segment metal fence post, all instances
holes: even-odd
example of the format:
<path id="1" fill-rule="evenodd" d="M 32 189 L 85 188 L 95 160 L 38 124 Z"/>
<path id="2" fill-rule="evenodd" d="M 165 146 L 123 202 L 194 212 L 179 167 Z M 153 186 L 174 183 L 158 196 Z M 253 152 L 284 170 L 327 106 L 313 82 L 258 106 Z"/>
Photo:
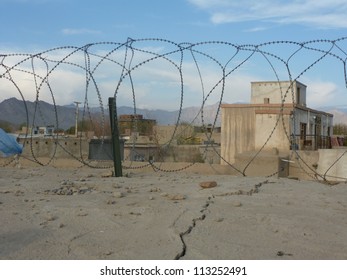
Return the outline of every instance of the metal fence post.
<path id="1" fill-rule="evenodd" d="M 109 97 L 109 109 L 110 121 L 111 129 L 113 153 L 114 169 L 114 173 L 115 177 L 122 177 L 122 173 L 121 154 L 120 147 L 119 134 L 118 127 L 117 114 L 116 103 L 115 98 L 111 97 Z"/>

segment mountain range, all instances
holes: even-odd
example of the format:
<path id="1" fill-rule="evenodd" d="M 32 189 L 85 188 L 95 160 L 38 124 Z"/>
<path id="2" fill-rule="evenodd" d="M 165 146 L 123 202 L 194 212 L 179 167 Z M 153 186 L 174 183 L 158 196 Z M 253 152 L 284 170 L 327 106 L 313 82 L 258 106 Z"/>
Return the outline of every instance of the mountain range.
<path id="1" fill-rule="evenodd" d="M 5 100 L 0 103 L 0 122 L 8 124 L 12 126 L 18 126 L 22 124 L 26 124 L 28 119 L 30 127 L 33 123 L 33 119 L 35 115 L 34 122 L 36 126 L 43 126 L 52 125 L 56 127 L 58 119 L 58 127 L 65 130 L 75 125 L 76 109 L 75 104 L 72 104 L 63 106 L 59 105 L 55 106 L 46 102 L 42 101 L 35 102 L 19 100 L 15 98 L 11 98 Z M 178 119 L 179 110 L 174 111 L 156 110 L 142 109 L 136 108 L 136 114 L 140 114 L 147 119 L 155 119 L 159 125 L 169 125 L 176 124 Z M 201 125 L 202 123 L 200 111 L 201 107 L 191 107 L 182 109 L 179 122 L 187 122 L 196 125 Z M 327 106 L 316 109 L 334 114 L 334 123 L 347 123 L 347 107 L 331 106 Z M 216 114 L 218 110 L 218 103 L 211 105 L 205 105 L 203 113 L 204 124 L 211 124 L 215 122 Z M 79 106 L 79 120 L 81 120 L 89 114 L 93 117 L 98 117 L 102 114 L 100 108 L 95 107 L 90 108 L 88 112 Z M 124 114 L 134 114 L 134 108 L 125 106 L 121 106 L 117 108 L 117 116 Z M 105 120 L 108 121 L 108 108 L 104 108 L 104 114 Z M 220 113 L 216 122 L 216 126 L 220 125 Z"/>
<path id="2" fill-rule="evenodd" d="M 30 127 L 33 123 L 37 126 L 43 126 L 52 125 L 65 130 L 75 125 L 76 112 L 76 108 L 75 104 L 71 104 L 63 106 L 59 105 L 55 106 L 49 103 L 42 101 L 35 102 L 19 100 L 15 98 L 11 98 L 5 100 L 0 103 L 0 121 L 16 126 L 29 122 Z M 179 116 L 179 110 L 174 111 L 156 110 L 142 109 L 136 108 L 136 114 L 140 114 L 147 119 L 155 119 L 159 125 L 169 125 L 176 124 Z M 193 123 L 195 125 L 202 125 L 200 107 L 190 107 L 188 108 L 183 108 L 179 120 L 180 123 L 185 122 Z M 204 123 L 207 124 L 214 123 L 217 111 L 218 111 L 218 103 L 211 105 L 207 105 L 204 107 L 203 114 Z M 86 119 L 89 114 L 93 117 L 102 116 L 101 109 L 97 107 L 89 108 L 89 111 L 85 110 L 80 105 L 79 112 L 79 120 L 82 120 L 83 115 Z M 134 114 L 135 112 L 134 107 L 121 106 L 117 108 L 117 116 L 124 114 Z M 104 115 L 105 119 L 107 122 L 109 117 L 108 108 L 104 108 Z M 220 119 L 218 116 L 216 125 L 220 125 Z"/>

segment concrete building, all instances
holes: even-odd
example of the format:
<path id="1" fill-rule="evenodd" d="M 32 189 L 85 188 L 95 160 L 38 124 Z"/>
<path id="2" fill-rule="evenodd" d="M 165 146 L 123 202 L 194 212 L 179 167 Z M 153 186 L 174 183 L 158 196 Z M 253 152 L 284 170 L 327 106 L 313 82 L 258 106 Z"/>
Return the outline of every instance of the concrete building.
<path id="1" fill-rule="evenodd" d="M 243 153 L 262 150 L 263 151 L 276 151 L 277 154 L 289 155 L 291 150 L 314 150 L 331 147 L 330 138 L 332 134 L 333 124 L 333 115 L 328 113 L 312 109 L 306 106 L 306 85 L 296 81 L 283 81 L 279 82 L 251 82 L 251 104 L 223 104 L 222 108 L 221 155 L 223 159 L 220 164 L 234 163 L 237 156 Z"/>
<path id="2" fill-rule="evenodd" d="M 143 135 L 152 135 L 153 133 L 153 128 L 156 124 L 156 120 L 143 118 L 143 115 L 135 114 L 131 114 L 133 115 L 121 115 L 120 114 L 118 122 L 120 135 L 124 137 L 128 137 L 132 135 L 134 133 L 142 136 Z"/>

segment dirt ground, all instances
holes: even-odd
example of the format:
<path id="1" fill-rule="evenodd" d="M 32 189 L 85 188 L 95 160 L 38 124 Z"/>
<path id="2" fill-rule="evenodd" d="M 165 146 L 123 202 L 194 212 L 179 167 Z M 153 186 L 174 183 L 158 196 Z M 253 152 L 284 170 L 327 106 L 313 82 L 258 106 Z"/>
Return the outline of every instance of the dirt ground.
<path id="1" fill-rule="evenodd" d="M 0 259 L 139 259 L 143 260 L 166 259 L 276 259 L 347 259 L 347 187 L 345 183 L 327 185 L 317 182 L 293 180 L 281 178 L 245 177 L 230 173 L 224 167 L 199 164 L 189 167 L 186 163 L 160 165 L 161 172 L 150 167 L 123 169 L 123 177 L 112 177 L 112 168 L 106 169 L 86 167 L 76 161 L 54 161 L 46 167 L 29 162 L 21 161 L 19 166 L 12 163 L 0 169 Z M 200 182 L 216 182 L 216 187 L 202 188 Z"/>

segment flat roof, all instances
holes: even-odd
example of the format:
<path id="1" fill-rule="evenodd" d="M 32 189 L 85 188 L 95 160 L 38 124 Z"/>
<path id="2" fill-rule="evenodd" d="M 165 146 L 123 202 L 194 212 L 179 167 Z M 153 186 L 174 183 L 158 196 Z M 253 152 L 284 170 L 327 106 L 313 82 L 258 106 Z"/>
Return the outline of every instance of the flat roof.
<path id="1" fill-rule="evenodd" d="M 282 108 L 287 109 L 299 109 L 304 111 L 308 111 L 316 114 L 325 115 L 332 117 L 333 117 L 333 114 L 327 112 L 321 111 L 307 107 L 297 104 L 288 103 L 282 104 L 274 104 L 276 103 L 270 104 L 254 104 L 248 103 L 250 104 L 221 104 L 221 108 L 223 109 L 232 108 L 259 108 L 278 109 Z"/>

